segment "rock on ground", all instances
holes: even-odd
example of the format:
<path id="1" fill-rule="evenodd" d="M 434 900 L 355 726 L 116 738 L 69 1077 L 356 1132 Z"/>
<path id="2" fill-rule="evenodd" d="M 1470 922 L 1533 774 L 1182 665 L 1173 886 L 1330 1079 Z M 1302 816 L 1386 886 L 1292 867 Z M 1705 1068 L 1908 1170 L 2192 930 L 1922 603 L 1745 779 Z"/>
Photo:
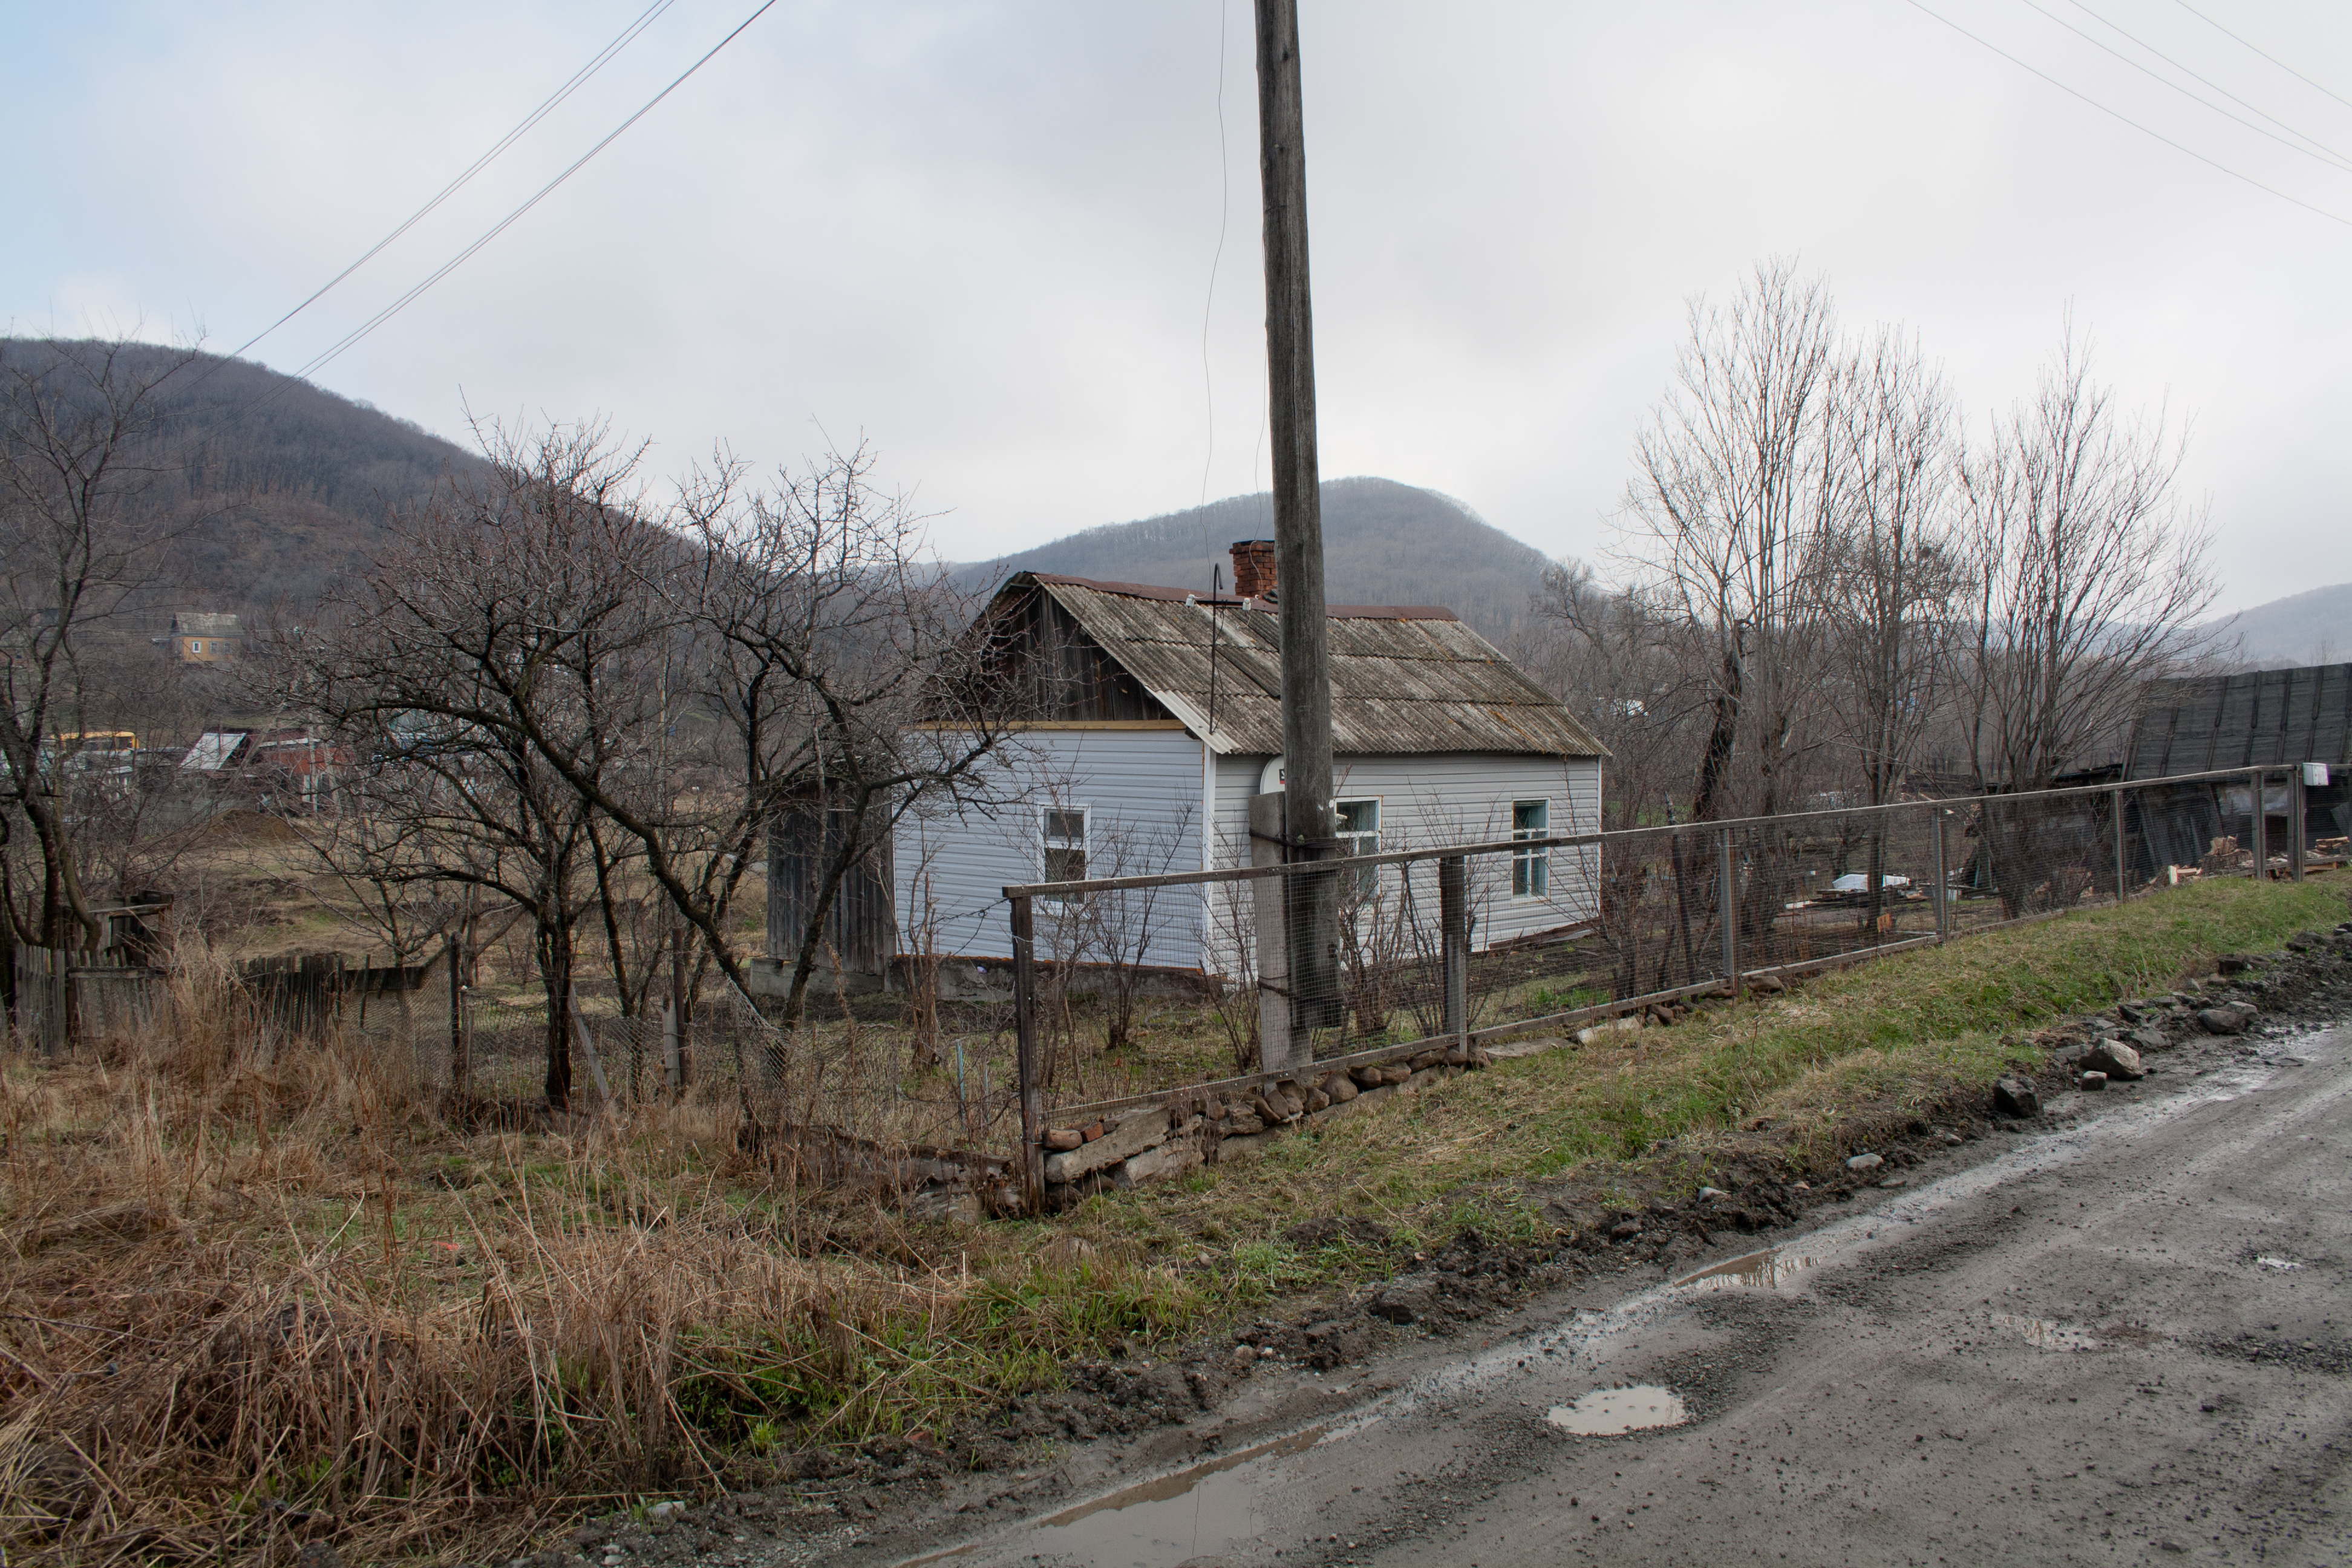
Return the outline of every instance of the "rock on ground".
<path id="1" fill-rule="evenodd" d="M 2139 1052 L 2131 1046 L 2112 1040 L 2103 1040 L 2091 1047 L 2080 1059 L 2080 1065 L 2084 1071 L 2101 1073 L 2108 1079 L 2137 1080 L 2146 1076 Z"/>
<path id="2" fill-rule="evenodd" d="M 1993 1104 L 1996 1114 L 2021 1119 L 2037 1117 L 2041 1110 L 2037 1094 L 2032 1084 L 2019 1078 L 2006 1076 L 1996 1081 L 1993 1092 Z"/>

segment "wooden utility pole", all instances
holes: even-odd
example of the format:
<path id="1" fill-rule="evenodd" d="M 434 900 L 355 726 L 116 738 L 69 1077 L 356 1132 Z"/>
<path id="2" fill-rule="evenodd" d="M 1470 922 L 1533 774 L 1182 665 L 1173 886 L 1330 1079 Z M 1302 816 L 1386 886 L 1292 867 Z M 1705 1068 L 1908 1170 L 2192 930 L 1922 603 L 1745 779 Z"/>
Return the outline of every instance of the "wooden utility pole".
<path id="1" fill-rule="evenodd" d="M 1328 663 L 1311 317 L 1302 102 L 1296 0 L 1255 0 L 1271 438 L 1276 547 L 1286 806 L 1285 838 L 1292 859 L 1329 859 L 1335 851 Z M 1338 1024 L 1337 878 L 1328 871 L 1288 878 L 1289 985 L 1296 1025 L 1308 1027 Z"/>

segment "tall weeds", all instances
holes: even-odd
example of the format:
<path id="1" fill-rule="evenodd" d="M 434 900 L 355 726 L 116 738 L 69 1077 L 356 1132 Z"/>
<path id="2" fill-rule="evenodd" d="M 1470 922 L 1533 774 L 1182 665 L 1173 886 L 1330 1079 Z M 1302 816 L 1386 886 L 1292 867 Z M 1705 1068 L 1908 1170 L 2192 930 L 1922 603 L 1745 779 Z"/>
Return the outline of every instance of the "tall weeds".
<path id="1" fill-rule="evenodd" d="M 976 1277 L 950 1243 L 871 1205 L 794 1190 L 736 1153 L 730 1105 L 700 1101 L 640 1108 L 630 1121 L 473 1133 L 449 1125 L 402 1062 L 344 1041 L 280 1038 L 222 970 L 197 961 L 175 979 L 170 1024 L 60 1063 L 13 1058 L 0 1076 L 0 1544 L 17 1561 L 289 1559 L 303 1539 L 328 1535 L 368 1554 L 504 1552 L 553 1514 L 636 1493 L 764 1478 L 802 1446 L 945 1425 L 960 1409 L 1053 1376 L 1056 1358 L 1181 1322 L 1188 1296 L 1172 1274 L 1098 1261 Z"/>

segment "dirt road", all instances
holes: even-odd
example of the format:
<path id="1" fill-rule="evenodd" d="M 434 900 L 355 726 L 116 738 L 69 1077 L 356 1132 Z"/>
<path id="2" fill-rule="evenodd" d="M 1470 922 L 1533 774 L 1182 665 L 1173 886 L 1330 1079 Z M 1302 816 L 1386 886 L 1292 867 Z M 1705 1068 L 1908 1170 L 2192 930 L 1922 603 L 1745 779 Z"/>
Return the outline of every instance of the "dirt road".
<path id="1" fill-rule="evenodd" d="M 2019 1137 L 2013 1149 L 1703 1277 L 1651 1288 L 1607 1309 L 1551 1315 L 1465 1359 L 1427 1365 L 1393 1389 L 1325 1390 L 1327 1414 L 1274 1442 L 910 1559 L 957 1563 L 1502 1565 L 1556 1563 L 2352 1563 L 2352 1028 L 2263 1042 L 2260 1052 L 2056 1134 Z M 901 1553 L 843 1542 L 836 1560 L 887 1562 Z"/>

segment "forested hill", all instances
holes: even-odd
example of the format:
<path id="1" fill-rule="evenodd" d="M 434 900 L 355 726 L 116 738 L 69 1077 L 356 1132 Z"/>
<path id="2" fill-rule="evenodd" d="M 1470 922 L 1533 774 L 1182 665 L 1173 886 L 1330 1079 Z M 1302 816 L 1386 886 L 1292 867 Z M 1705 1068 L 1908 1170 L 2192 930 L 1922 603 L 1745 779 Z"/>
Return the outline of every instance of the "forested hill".
<path id="1" fill-rule="evenodd" d="M 383 542 L 387 511 L 479 465 L 480 458 L 401 418 L 248 362 L 205 355 L 166 378 L 155 396 L 172 434 L 202 454 L 187 498 L 197 522 L 172 542 L 162 562 L 163 599 L 173 606 L 253 614 L 275 606 L 307 607 L 333 576 L 360 568 Z M 1488 525 L 1465 505 L 1436 492 L 1374 477 L 1328 480 L 1322 488 L 1328 596 L 1332 603 L 1444 605 L 1496 639 L 1521 624 L 1547 563 L 1543 553 Z M 1227 549 L 1234 540 L 1272 537 L 1271 497 L 1260 492 L 1145 520 L 1094 527 L 999 561 L 954 567 L 958 578 L 974 586 L 1023 569 L 1206 590 L 1212 563 L 1231 570 Z M 0 339 L 0 357 L 16 365 L 60 350 L 86 356 L 112 346 Z M 179 356 L 168 348 L 131 345 L 116 349 L 118 372 L 153 376 Z"/>
<path id="2" fill-rule="evenodd" d="M 1523 621 L 1548 560 L 1541 552 L 1487 524 L 1465 505 L 1436 492 L 1379 478 L 1362 477 L 1326 481 L 1321 488 L 1328 599 L 1332 603 L 1444 605 L 1490 637 L 1501 637 Z M 997 561 L 958 567 L 959 578 L 975 586 L 1013 571 L 1029 570 L 1206 591 L 1212 563 L 1224 566 L 1227 588 L 1232 582 L 1228 546 L 1236 540 L 1273 537 L 1271 496 L 1262 492 L 1140 521 L 1097 526 Z"/>
<path id="3" fill-rule="evenodd" d="M 2216 633 L 2223 645 L 2224 657 L 2267 668 L 2323 665 L 2352 658 L 2352 582 L 2307 590 L 2210 623 L 2204 629 Z"/>
<path id="4" fill-rule="evenodd" d="M 423 493 L 443 476 L 479 463 L 474 455 L 406 421 L 248 362 L 203 356 L 163 380 L 154 397 L 171 435 L 201 454 L 187 497 L 189 513 L 202 520 L 167 546 L 164 595 L 180 606 L 249 613 L 278 603 L 307 604 L 337 574 L 358 567 L 382 540 L 387 510 Z M 129 344 L 115 351 L 120 373 L 153 377 L 180 357 L 175 350 Z M 15 365 L 58 350 L 87 355 L 112 346 L 0 339 L 0 355 Z"/>

